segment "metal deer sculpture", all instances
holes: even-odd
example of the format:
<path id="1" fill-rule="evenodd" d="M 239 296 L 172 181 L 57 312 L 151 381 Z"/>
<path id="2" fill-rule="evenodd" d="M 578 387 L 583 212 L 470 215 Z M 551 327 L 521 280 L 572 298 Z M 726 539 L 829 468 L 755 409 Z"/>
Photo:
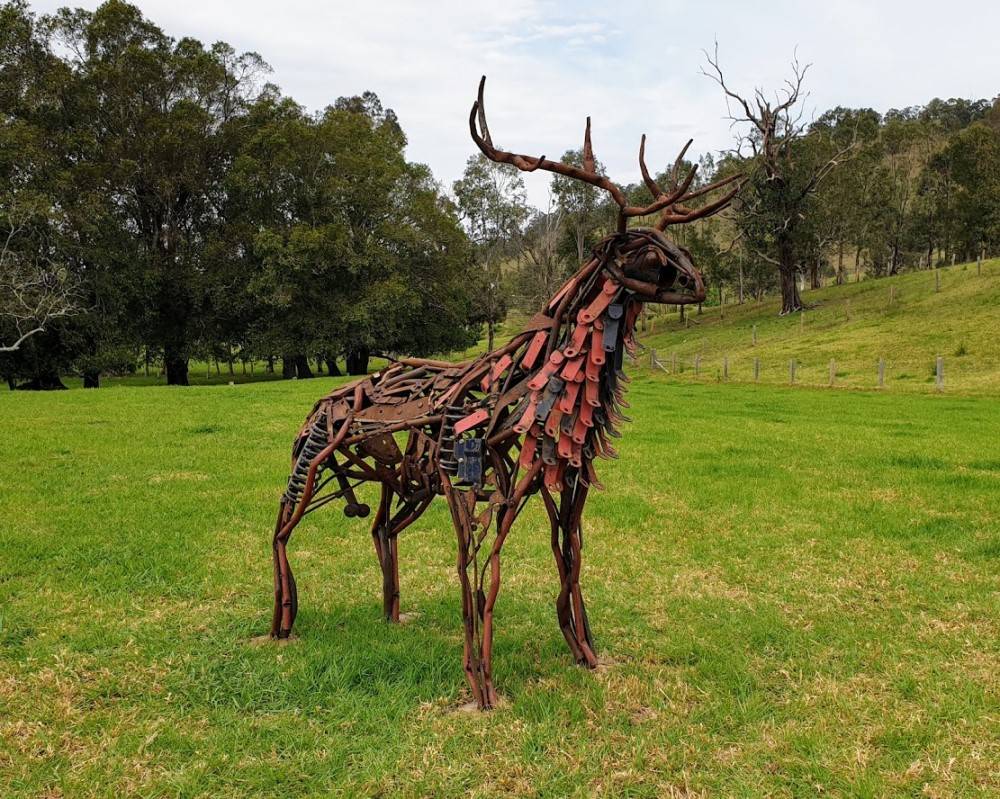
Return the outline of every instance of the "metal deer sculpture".
<path id="1" fill-rule="evenodd" d="M 715 201 L 694 209 L 684 203 L 737 180 L 738 175 L 691 191 L 696 166 L 680 181 L 678 172 L 686 147 L 675 163 L 668 190 L 661 188 L 645 168 L 643 139 L 638 153 L 642 176 L 654 199 L 645 207 L 630 206 L 621 188 L 596 171 L 587 119 L 582 167 L 496 149 L 487 126 L 483 102 L 484 78 L 470 116 L 471 138 L 488 158 L 526 171 L 547 170 L 606 190 L 619 207 L 617 232 L 600 242 L 589 259 L 509 343 L 472 361 L 457 363 L 403 357 L 379 372 L 339 388 L 316 403 L 294 442 L 291 475 L 281 500 L 273 541 L 275 592 L 271 636 L 284 639 L 291 633 L 297 610 L 297 592 L 287 553 L 289 535 L 307 512 L 340 499 L 347 517 L 365 517 L 371 510 L 354 493 L 362 483 L 380 483 L 381 493 L 370 530 L 383 578 L 383 611 L 387 621 L 399 621 L 398 537 L 440 495 L 447 501 L 456 532 L 464 630 L 464 670 L 475 702 L 485 710 L 498 702 L 493 680 L 494 609 L 501 583 L 501 549 L 529 497 L 540 494 L 550 522 L 551 543 L 560 585 L 555 605 L 558 622 L 576 662 L 592 668 L 598 663 L 580 585 L 582 515 L 590 488 L 600 487 L 593 459 L 617 456 L 609 439 L 618 436 L 626 377 L 622 370 L 624 353 L 635 348 L 634 327 L 643 303 L 696 304 L 704 299 L 704 284 L 688 253 L 663 235 L 665 227 L 706 217 L 725 207 L 740 186 Z M 628 218 L 660 214 L 651 229 L 627 228 Z"/>

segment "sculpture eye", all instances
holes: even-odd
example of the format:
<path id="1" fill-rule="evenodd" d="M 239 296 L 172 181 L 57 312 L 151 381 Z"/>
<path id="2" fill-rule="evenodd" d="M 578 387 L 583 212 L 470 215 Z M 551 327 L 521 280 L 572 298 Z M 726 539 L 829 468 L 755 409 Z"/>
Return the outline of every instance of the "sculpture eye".
<path id="1" fill-rule="evenodd" d="M 660 289 L 671 289 L 678 285 L 680 274 L 677 268 L 673 264 L 669 263 L 660 268 L 657 283 Z"/>

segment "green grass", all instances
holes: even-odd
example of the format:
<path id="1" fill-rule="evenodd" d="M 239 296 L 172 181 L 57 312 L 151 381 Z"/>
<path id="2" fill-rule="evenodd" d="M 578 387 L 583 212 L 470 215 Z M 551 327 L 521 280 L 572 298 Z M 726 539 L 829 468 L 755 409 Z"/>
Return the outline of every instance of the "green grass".
<path id="1" fill-rule="evenodd" d="M 934 392 L 935 357 L 944 358 L 945 390 L 963 393 L 1000 393 L 1000 258 L 985 262 L 979 276 L 974 262 L 940 270 L 941 292 L 936 292 L 934 271 L 911 272 L 895 277 L 806 291 L 803 300 L 813 306 L 803 314 L 778 317 L 778 299 L 725 306 L 723 319 L 718 306 L 705 308 L 701 316 L 689 308 L 689 325 L 685 328 L 672 310 L 655 318 L 654 333 L 640 337 L 645 345 L 656 350 L 660 360 L 670 367 L 675 352 L 684 379 L 694 379 L 694 356 L 701 355 L 699 380 L 723 380 L 723 359 L 728 357 L 730 381 L 753 381 L 753 358 L 760 358 L 762 384 L 788 384 L 790 359 L 797 360 L 796 382 L 807 385 L 828 386 L 830 359 L 835 360 L 836 386 L 855 388 L 876 388 L 878 359 L 886 360 L 885 389 L 894 392 Z M 757 324 L 758 344 L 753 346 L 752 329 Z"/>
<path id="2" fill-rule="evenodd" d="M 294 429 L 332 379 L 230 386 L 0 395 L 0 552 L 0 796 L 589 796 L 985 796 L 1000 793 L 1000 517 L 1000 412 L 992 399 L 689 384 L 643 371 L 630 392 L 636 423 L 626 428 L 620 461 L 598 464 L 609 491 L 593 496 L 585 521 L 584 587 L 604 668 L 592 674 L 573 665 L 554 618 L 556 579 L 541 508 L 528 508 L 505 547 L 505 580 L 497 611 L 496 675 L 505 706 L 489 714 L 459 712 L 465 696 L 453 534 L 444 507 L 436 506 L 401 539 L 402 605 L 415 619 L 397 628 L 380 622 L 380 578 L 365 523 L 327 509 L 307 518 L 291 541 L 301 600 L 297 639 L 286 646 L 253 640 L 268 628 L 271 598 L 270 533 Z"/>

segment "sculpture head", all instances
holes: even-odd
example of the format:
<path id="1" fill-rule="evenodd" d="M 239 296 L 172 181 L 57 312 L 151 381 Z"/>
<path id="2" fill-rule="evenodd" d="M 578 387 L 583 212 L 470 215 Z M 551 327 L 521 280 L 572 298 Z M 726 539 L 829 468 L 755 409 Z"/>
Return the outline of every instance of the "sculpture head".
<path id="1" fill-rule="evenodd" d="M 637 228 L 605 238 L 594 252 L 601 259 L 603 269 L 620 284 L 634 293 L 639 300 L 644 303 L 689 304 L 702 302 L 706 298 L 703 277 L 694 265 L 690 252 L 672 241 L 657 229 Z"/>
<path id="2" fill-rule="evenodd" d="M 654 199 L 646 206 L 630 206 L 623 190 L 606 176 L 598 173 L 591 143 L 590 118 L 586 121 L 582 166 L 499 150 L 493 145 L 486 119 L 484 103 L 485 76 L 483 76 L 470 115 L 470 132 L 479 149 L 493 161 L 512 165 L 523 171 L 532 172 L 540 169 L 578 180 L 608 192 L 618 207 L 617 232 L 600 243 L 596 251 L 603 260 L 602 267 L 617 281 L 638 295 L 643 302 L 686 304 L 702 302 L 705 296 L 704 282 L 688 251 L 671 241 L 663 232 L 668 226 L 682 224 L 713 215 L 727 206 L 740 188 L 742 175 L 736 174 L 691 190 L 699 166 L 693 165 L 682 181 L 679 174 L 686 153 L 693 140 L 689 140 L 678 155 L 668 176 L 669 188 L 665 192 L 650 174 L 645 163 L 645 134 L 641 138 L 638 157 L 644 183 Z M 736 184 L 720 198 L 695 209 L 686 203 L 729 184 Z M 628 228 L 628 218 L 649 216 L 659 214 L 652 228 Z"/>

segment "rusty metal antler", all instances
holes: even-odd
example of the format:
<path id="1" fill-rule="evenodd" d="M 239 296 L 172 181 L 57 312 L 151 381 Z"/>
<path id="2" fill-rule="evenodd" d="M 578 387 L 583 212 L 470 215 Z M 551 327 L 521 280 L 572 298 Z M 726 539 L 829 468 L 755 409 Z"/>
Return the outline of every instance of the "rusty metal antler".
<path id="1" fill-rule="evenodd" d="M 693 191 L 688 190 L 698 170 L 698 164 L 693 165 L 684 181 L 678 185 L 678 175 L 685 155 L 694 139 L 689 139 L 676 158 L 670 174 L 671 188 L 669 194 L 663 191 L 650 174 L 645 163 L 645 135 L 642 135 L 639 153 L 640 166 L 644 182 L 653 196 L 664 201 L 663 212 L 655 224 L 656 230 L 664 230 L 667 226 L 685 223 L 710 216 L 725 208 L 740 190 L 742 174 L 738 173 L 708 184 Z M 738 185 L 719 199 L 700 208 L 692 209 L 682 203 L 709 193 L 734 182 Z"/>
<path id="2" fill-rule="evenodd" d="M 546 510 L 559 587 L 555 605 L 559 627 L 576 662 L 591 668 L 599 664 L 581 587 L 583 512 L 590 488 L 600 488 L 594 460 L 618 456 L 612 443 L 626 417 L 624 357 L 636 347 L 635 328 L 644 303 L 700 303 L 705 297 L 704 283 L 688 254 L 657 230 L 625 229 L 626 218 L 663 210 L 667 225 L 713 212 L 683 207 L 680 202 L 712 189 L 689 190 L 696 170 L 677 182 L 683 150 L 673 169 L 670 192 L 662 192 L 645 168 L 643 139 L 639 162 L 655 202 L 646 207 L 628 206 L 622 189 L 597 171 L 587 122 L 581 167 L 499 150 L 494 146 L 486 123 L 482 82 L 469 120 L 473 138 L 487 157 L 529 171 L 544 169 L 606 189 L 619 206 L 619 232 L 602 240 L 582 266 L 509 343 L 474 360 L 456 364 L 426 359 L 400 358 L 379 372 L 338 388 L 315 404 L 293 443 L 290 474 L 279 505 L 273 536 L 274 603 L 270 635 L 280 639 L 291 635 L 298 608 L 298 595 L 287 552 L 291 534 L 307 513 L 339 500 L 347 517 L 372 516 L 371 535 L 381 576 L 384 619 L 400 621 L 399 536 L 440 496 L 448 503 L 456 534 L 464 636 L 463 667 L 473 700 L 484 710 L 495 706 L 498 698 L 493 682 L 494 611 L 501 583 L 501 547 L 528 500 L 539 494 Z M 378 483 L 381 495 L 375 509 L 360 501 L 358 488 Z"/>
<path id="3" fill-rule="evenodd" d="M 619 208 L 618 221 L 618 232 L 625 232 L 628 218 L 646 216 L 668 208 L 685 198 L 685 194 L 695 175 L 697 167 L 693 168 L 681 186 L 676 187 L 669 193 L 665 193 L 656 188 L 643 163 L 642 168 L 644 177 L 654 196 L 653 202 L 646 206 L 629 205 L 627 197 L 620 186 L 597 172 L 591 139 L 591 119 L 587 116 L 584 139 L 582 168 L 574 165 L 548 159 L 544 156 L 535 157 L 497 149 L 493 144 L 485 114 L 484 93 L 486 77 L 482 76 L 477 98 L 472 107 L 469 119 L 470 132 L 479 149 L 491 160 L 512 165 L 525 172 L 532 172 L 540 169 L 582 181 L 608 192 Z M 640 163 L 643 159 L 645 136 L 643 136 L 640 151 Z M 730 195 L 719 208 L 723 207 L 731 199 Z M 687 200 L 699 194 L 692 193 L 687 195 Z M 713 187 L 730 182 L 729 178 Z M 685 221 L 678 218 L 676 222 Z"/>

